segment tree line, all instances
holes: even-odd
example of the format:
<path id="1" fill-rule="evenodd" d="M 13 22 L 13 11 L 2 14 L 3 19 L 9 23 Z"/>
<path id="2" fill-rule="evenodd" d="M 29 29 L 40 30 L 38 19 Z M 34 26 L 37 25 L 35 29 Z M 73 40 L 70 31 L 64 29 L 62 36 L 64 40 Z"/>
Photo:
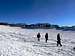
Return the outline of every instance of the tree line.
<path id="1" fill-rule="evenodd" d="M 54 28 L 58 30 L 69 31 L 67 30 L 75 31 L 75 26 L 70 26 L 72 27 L 66 26 L 62 26 L 60 27 L 59 25 L 55 25 L 47 23 L 43 23 L 31 24 L 19 23 L 12 23 L 0 22 L 0 25 L 7 25 L 13 27 L 19 27 L 29 29 L 53 29 Z"/>

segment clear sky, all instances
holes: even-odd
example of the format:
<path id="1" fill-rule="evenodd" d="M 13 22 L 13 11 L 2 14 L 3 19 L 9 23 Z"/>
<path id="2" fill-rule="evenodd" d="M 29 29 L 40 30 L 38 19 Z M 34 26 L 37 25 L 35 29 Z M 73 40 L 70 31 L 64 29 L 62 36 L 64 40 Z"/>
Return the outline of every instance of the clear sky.
<path id="1" fill-rule="evenodd" d="M 0 22 L 5 22 L 14 23 L 18 23 L 19 22 L 31 24 L 32 23 L 48 23 L 62 25 L 75 25 L 75 0 L 0 0 Z"/>

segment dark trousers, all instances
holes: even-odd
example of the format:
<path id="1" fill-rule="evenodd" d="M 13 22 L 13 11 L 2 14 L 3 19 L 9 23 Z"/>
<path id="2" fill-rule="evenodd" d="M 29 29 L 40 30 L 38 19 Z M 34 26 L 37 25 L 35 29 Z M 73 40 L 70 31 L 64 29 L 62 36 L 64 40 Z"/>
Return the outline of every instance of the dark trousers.
<path id="1" fill-rule="evenodd" d="M 47 43 L 48 38 L 47 40 L 46 38 L 45 42 Z"/>
<path id="2" fill-rule="evenodd" d="M 58 45 L 62 46 L 61 41 L 57 41 L 57 47 Z"/>
<path id="3" fill-rule="evenodd" d="M 40 41 L 40 38 L 38 38 L 38 41 Z"/>

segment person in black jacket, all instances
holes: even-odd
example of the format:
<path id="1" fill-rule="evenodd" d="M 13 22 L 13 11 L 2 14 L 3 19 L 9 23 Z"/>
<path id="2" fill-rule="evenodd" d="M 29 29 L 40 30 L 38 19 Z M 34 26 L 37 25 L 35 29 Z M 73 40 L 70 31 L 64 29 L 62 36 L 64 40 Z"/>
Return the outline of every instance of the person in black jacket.
<path id="1" fill-rule="evenodd" d="M 48 33 L 46 33 L 45 36 L 45 41 L 47 44 L 48 37 Z"/>
<path id="2" fill-rule="evenodd" d="M 57 36 L 57 47 L 58 45 L 62 46 L 61 42 L 60 33 L 58 33 Z"/>
<path id="3" fill-rule="evenodd" d="M 37 34 L 38 41 L 40 41 L 40 37 L 41 37 L 40 33 Z"/>

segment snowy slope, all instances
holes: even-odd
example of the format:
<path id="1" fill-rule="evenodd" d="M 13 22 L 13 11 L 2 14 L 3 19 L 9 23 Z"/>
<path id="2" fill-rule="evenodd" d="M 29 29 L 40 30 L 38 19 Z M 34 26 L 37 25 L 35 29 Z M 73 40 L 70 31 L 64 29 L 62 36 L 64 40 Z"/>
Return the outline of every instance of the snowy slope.
<path id="1" fill-rule="evenodd" d="M 15 27 L 4 26 L 0 26 L 0 56 L 75 56 L 75 50 L 74 52 L 73 47 L 75 47 L 75 32 L 67 31 L 61 31 L 53 29 L 23 29 Z M 61 47 L 57 47 L 56 44 L 56 37 L 57 33 L 61 33 L 61 37 L 63 46 Z M 45 43 L 45 41 L 44 36 L 47 31 L 49 34 L 49 38 L 48 43 Z M 39 43 L 37 40 L 36 35 L 39 31 L 41 34 L 41 40 Z"/>

